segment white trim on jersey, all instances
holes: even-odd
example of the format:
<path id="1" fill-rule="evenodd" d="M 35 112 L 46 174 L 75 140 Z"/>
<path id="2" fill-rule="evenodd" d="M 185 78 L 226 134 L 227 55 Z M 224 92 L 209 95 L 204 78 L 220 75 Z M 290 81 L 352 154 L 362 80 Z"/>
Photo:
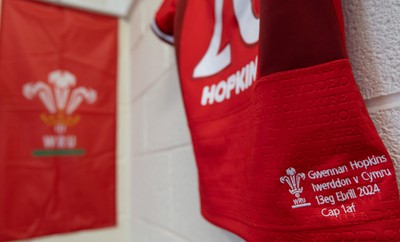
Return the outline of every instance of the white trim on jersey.
<path id="1" fill-rule="evenodd" d="M 156 35 L 161 39 L 166 42 L 173 45 L 174 43 L 174 36 L 170 35 L 165 33 L 160 29 L 154 19 L 151 24 L 151 28 Z"/>

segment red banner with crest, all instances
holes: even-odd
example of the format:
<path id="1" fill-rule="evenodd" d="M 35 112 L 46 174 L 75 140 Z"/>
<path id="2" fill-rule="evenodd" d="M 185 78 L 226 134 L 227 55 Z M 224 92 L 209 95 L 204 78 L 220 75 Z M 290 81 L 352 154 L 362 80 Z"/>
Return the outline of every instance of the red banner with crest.
<path id="1" fill-rule="evenodd" d="M 0 241 L 28 238 L 42 235 L 116 225 L 115 207 L 115 161 L 116 117 L 117 19 L 58 7 L 34 1 L 16 0 L 3 0 L 2 7 L 0 41 Z"/>

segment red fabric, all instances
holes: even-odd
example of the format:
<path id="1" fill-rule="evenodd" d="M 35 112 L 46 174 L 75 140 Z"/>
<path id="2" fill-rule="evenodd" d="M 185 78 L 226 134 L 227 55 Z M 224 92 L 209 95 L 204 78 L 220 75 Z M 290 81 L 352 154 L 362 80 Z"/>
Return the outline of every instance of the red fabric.
<path id="1" fill-rule="evenodd" d="M 333 6 L 334 4 L 335 11 L 337 18 L 338 24 L 342 35 L 343 45 L 346 46 L 345 31 L 344 21 L 343 14 L 342 5 L 341 0 L 332 0 Z"/>
<path id="2" fill-rule="evenodd" d="M 347 57 L 343 39 L 344 35 L 343 29 L 338 20 L 341 13 L 330 0 L 302 0 L 290 1 L 266 0 L 261 3 L 262 9 L 260 39 L 262 43 L 260 46 L 260 69 L 261 75 L 266 75 L 271 73 L 305 67 L 323 63 L 330 61 Z"/>
<path id="3" fill-rule="evenodd" d="M 215 32 L 215 1 L 206 1 L 178 1 L 174 33 L 181 85 L 199 173 L 199 178 L 202 212 L 212 223 L 219 223 L 225 228 L 236 221 L 240 223 L 237 218 L 244 215 L 242 196 L 246 182 L 243 172 L 251 155 L 251 146 L 249 138 L 251 127 L 249 123 L 251 99 L 251 86 L 257 77 L 258 47 L 258 41 L 251 44 L 245 44 L 239 30 L 238 21 L 234 13 L 233 1 L 223 1 L 223 13 L 220 17 L 223 26 L 221 36 L 218 40 L 217 53 L 226 48 L 230 48 L 231 52 L 229 63 L 215 74 L 205 73 L 199 77 L 194 77 L 194 71 L 204 57 L 211 44 L 212 37 Z M 216 89 L 218 84 L 222 87 L 227 84 L 229 78 L 234 78 L 238 74 L 237 86 L 224 95 L 216 95 Z M 212 90 L 215 95 L 202 104 L 204 93 Z M 259 9 L 256 3 L 252 10 L 253 14 L 258 17 Z M 161 8 L 156 14 L 160 14 L 165 9 Z M 258 30 L 258 25 L 251 27 Z M 255 67 L 252 72 L 250 66 Z M 250 72 L 254 74 L 251 78 Z"/>
<path id="4" fill-rule="evenodd" d="M 260 40 L 248 44 L 240 26 L 247 14 L 235 14 L 234 3 L 240 3 L 244 12 L 250 1 L 225 1 L 219 0 L 197 1 L 178 0 L 174 30 L 175 46 L 182 91 L 198 168 L 202 211 L 203 216 L 213 223 L 237 234 L 250 242 L 281 241 L 342 241 L 346 240 L 400 241 L 400 212 L 399 196 L 392 162 L 369 117 L 362 98 L 354 81 L 344 44 L 344 30 L 340 2 L 336 0 L 298 0 L 289 2 L 278 0 L 252 1 L 252 16 L 261 18 L 261 25 L 246 24 L 246 30 L 260 31 Z M 256 80 L 252 79 L 251 67 L 259 62 L 259 75 L 254 75 Z M 204 59 L 206 64 L 203 70 L 199 67 Z M 226 49 L 230 50 L 229 59 L 226 54 Z"/>
<path id="5" fill-rule="evenodd" d="M 260 213 L 270 218 L 262 223 L 256 219 L 251 222 L 265 226 L 260 234 L 271 232 L 278 238 L 285 240 L 295 238 L 304 241 L 320 241 L 326 238 L 335 241 L 353 240 L 396 241 L 400 239 L 400 204 L 395 173 L 392 162 L 374 127 L 354 79 L 348 60 L 339 60 L 307 68 L 269 75 L 258 80 L 255 86 L 254 99 L 254 140 L 252 161 L 263 160 L 248 170 L 247 176 L 249 180 L 248 197 L 256 197 L 265 202 L 261 204 L 246 198 L 253 214 L 248 216 L 254 218 Z M 292 177 L 287 173 L 293 173 L 300 182 L 298 197 L 286 178 Z M 252 241 L 263 241 L 256 237 Z M 304 177 L 297 177 L 302 173 Z"/>
<path id="6" fill-rule="evenodd" d="M 0 224 L 0 241 L 30 238 L 42 235 L 93 228 L 112 226 L 116 225 L 115 202 L 116 73 L 117 49 L 117 19 L 62 8 L 34 1 L 12 0 L 3 0 L 1 33 L 0 40 Z"/>

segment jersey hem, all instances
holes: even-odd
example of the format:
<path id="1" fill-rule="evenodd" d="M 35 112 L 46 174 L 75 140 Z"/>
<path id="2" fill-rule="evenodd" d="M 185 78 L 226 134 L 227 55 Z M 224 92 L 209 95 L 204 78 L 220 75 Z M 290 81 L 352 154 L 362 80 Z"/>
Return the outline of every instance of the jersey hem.
<path id="1" fill-rule="evenodd" d="M 155 35 L 162 40 L 168 43 L 169 44 L 174 45 L 175 42 L 174 37 L 175 36 L 166 33 L 161 30 L 158 26 L 155 20 L 153 20 L 151 24 L 151 28 Z"/>

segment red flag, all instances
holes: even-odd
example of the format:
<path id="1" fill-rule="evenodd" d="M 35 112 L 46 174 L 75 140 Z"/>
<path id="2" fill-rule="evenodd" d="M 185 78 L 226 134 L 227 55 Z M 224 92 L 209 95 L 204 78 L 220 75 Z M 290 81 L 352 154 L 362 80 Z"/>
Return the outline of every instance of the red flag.
<path id="1" fill-rule="evenodd" d="M 117 19 L 52 6 L 34 1 L 3 0 L 0 45 L 0 237 L 0 241 L 28 238 L 48 234 L 116 225 L 115 207 L 115 158 L 116 100 Z"/>

